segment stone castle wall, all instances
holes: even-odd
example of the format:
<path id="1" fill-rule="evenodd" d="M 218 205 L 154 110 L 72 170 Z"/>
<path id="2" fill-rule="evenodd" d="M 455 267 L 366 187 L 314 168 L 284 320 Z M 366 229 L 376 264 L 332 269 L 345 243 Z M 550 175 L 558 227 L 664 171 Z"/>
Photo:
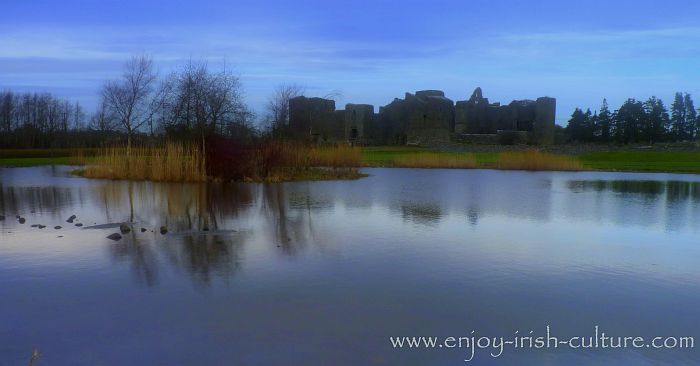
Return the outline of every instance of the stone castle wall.
<path id="1" fill-rule="evenodd" d="M 530 143 L 541 144 L 551 144 L 553 140 L 556 99 L 548 97 L 542 97 L 535 100 L 516 100 L 507 105 L 496 103 L 490 103 L 488 99 L 483 97 L 481 89 L 477 88 L 468 100 L 454 102 L 438 90 L 428 90 L 418 91 L 414 94 L 406 93 L 404 99 L 395 99 L 375 113 L 372 105 L 362 104 L 347 104 L 344 110 L 335 110 L 335 102 L 329 99 L 300 97 L 292 98 L 289 103 L 290 113 L 289 129 L 291 137 L 321 142 L 339 142 L 355 144 L 390 144 L 403 145 L 408 144 L 425 145 L 446 143 L 462 135 L 470 135 L 469 140 L 474 139 L 473 135 L 517 136 L 516 141 L 526 140 Z M 493 138 L 486 137 L 483 141 L 489 141 Z M 503 131 L 519 132 L 508 134 Z M 500 138 L 495 140 L 512 140 Z"/>

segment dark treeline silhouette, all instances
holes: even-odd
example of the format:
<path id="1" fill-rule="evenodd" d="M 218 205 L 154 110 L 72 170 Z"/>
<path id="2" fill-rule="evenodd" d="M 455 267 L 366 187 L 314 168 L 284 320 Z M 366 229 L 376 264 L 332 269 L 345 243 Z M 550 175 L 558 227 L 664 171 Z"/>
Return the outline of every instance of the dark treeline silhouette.
<path id="1" fill-rule="evenodd" d="M 87 147 L 94 146 L 114 135 L 108 131 L 100 131 L 92 126 L 93 120 L 86 121 L 86 116 L 82 107 L 79 103 L 73 103 L 56 97 L 48 93 L 17 93 L 10 91 L 0 91 L 0 145 L 4 147 L 18 147 L 41 148 L 78 146 Z"/>
<path id="2" fill-rule="evenodd" d="M 229 70 L 212 71 L 205 62 L 190 62 L 174 72 L 160 78 L 155 69 L 152 59 L 146 56 L 134 56 L 125 63 L 121 77 L 105 82 L 100 91 L 100 100 L 95 112 L 88 119 L 81 105 L 54 96 L 48 93 L 16 93 L 12 91 L 0 91 L 0 148 L 40 148 L 97 147 L 115 143 L 150 142 L 166 139 L 204 141 L 207 137 L 214 135 L 227 137 L 242 141 L 255 137 L 257 132 L 253 124 L 254 116 L 245 103 L 240 79 Z"/>
<path id="3" fill-rule="evenodd" d="M 570 141 L 578 142 L 629 143 L 643 143 L 696 141 L 700 127 L 700 118 L 695 108 L 690 94 L 678 92 L 675 96 L 670 113 L 662 100 L 652 96 L 644 102 L 631 98 L 624 102 L 619 109 L 611 112 L 605 98 L 600 109 L 595 113 L 577 108 L 573 113 L 566 128 Z"/>

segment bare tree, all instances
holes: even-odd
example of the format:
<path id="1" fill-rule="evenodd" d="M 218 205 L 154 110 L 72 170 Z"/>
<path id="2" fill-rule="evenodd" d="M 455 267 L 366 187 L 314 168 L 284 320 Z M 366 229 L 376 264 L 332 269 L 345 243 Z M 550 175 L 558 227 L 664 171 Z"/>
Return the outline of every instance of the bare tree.
<path id="1" fill-rule="evenodd" d="M 127 155 L 130 151 L 134 133 L 145 124 L 152 120 L 154 114 L 157 113 L 162 102 L 156 92 L 157 75 L 154 70 L 152 58 L 144 55 L 132 57 L 125 65 L 122 78 L 109 81 L 104 85 L 102 92 L 102 98 L 105 105 L 110 112 L 114 114 L 120 126 L 127 132 Z"/>
<path id="2" fill-rule="evenodd" d="M 279 136 L 283 134 L 286 127 L 289 123 L 289 100 L 295 97 L 303 95 L 305 91 L 305 87 L 295 84 L 287 84 L 278 86 L 268 100 L 266 108 L 267 112 L 267 127 L 273 135 Z"/>
<path id="3" fill-rule="evenodd" d="M 73 109 L 73 129 L 76 130 L 80 130 L 84 128 L 83 123 L 85 120 L 85 114 L 82 107 L 79 102 L 76 102 Z"/>
<path id="4" fill-rule="evenodd" d="M 164 84 L 164 90 L 165 99 L 162 120 L 167 121 L 166 128 L 170 132 L 198 138 L 204 143 L 205 137 L 215 133 L 225 134 L 238 129 L 233 126 L 241 121 L 243 115 L 246 122 L 249 114 L 243 100 L 239 78 L 225 68 L 221 71 L 211 72 L 206 63 L 195 63 L 191 62 L 182 69 L 171 74 Z"/>
<path id="5" fill-rule="evenodd" d="M 97 131 L 102 132 L 106 132 L 112 130 L 114 127 L 114 118 L 107 107 L 103 100 L 99 105 L 95 113 L 91 116 L 90 121 L 90 128 Z"/>

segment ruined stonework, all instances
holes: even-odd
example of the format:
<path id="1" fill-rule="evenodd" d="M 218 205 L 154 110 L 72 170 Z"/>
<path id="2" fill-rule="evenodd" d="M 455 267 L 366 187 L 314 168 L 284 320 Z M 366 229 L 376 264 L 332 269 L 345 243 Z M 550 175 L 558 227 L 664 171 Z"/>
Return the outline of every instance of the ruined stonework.
<path id="1" fill-rule="evenodd" d="M 553 144 L 554 139 L 554 130 L 555 124 L 554 124 L 556 112 L 556 99 L 549 97 L 541 97 L 536 100 L 536 117 L 533 130 L 534 134 L 535 143 L 543 145 Z"/>
<path id="2" fill-rule="evenodd" d="M 545 97 L 539 98 L 535 101 L 531 100 L 515 100 L 506 106 L 499 103 L 489 103 L 488 99 L 483 97 L 481 89 L 477 88 L 473 93 L 469 100 L 456 102 L 455 133 L 460 134 L 501 134 L 499 140 L 515 141 L 519 143 L 524 140 L 529 143 L 542 144 L 551 144 L 553 140 L 553 133 L 555 120 L 556 102 L 554 98 Z M 528 137 L 523 139 L 524 134 L 505 134 L 504 131 L 526 132 Z M 515 135 L 518 138 L 510 138 Z M 503 139 L 502 136 L 509 136 Z"/>
<path id="3" fill-rule="evenodd" d="M 449 142 L 451 133 L 454 127 L 454 102 L 444 96 L 443 91 L 433 90 L 417 91 L 415 96 L 407 93 L 405 101 L 408 108 L 408 116 L 407 143 L 418 145 L 440 143 L 445 143 Z"/>
<path id="4" fill-rule="evenodd" d="M 495 133 L 495 128 L 489 122 L 489 103 L 488 99 L 482 96 L 481 88 L 476 88 L 468 101 L 457 101 L 456 108 L 455 132 L 459 133 L 478 134 L 488 134 Z"/>
<path id="5" fill-rule="evenodd" d="M 428 90 L 418 91 L 414 94 L 406 93 L 404 99 L 397 98 L 385 106 L 379 108 L 379 113 L 375 115 L 373 106 L 365 104 L 347 104 L 344 110 L 335 110 L 335 102 L 327 99 L 299 97 L 290 100 L 290 135 L 295 138 L 321 142 L 360 144 L 432 145 L 446 143 L 451 140 L 464 141 L 495 141 L 508 144 L 515 143 L 552 144 L 553 140 L 556 106 L 556 99 L 542 96 L 536 100 L 515 100 L 507 105 L 492 103 L 482 95 L 482 88 L 476 88 L 469 99 L 455 103 L 438 90 Z"/>
<path id="6" fill-rule="evenodd" d="M 338 129 L 338 122 L 335 110 L 335 101 L 316 97 L 310 98 L 301 96 L 289 99 L 289 129 L 291 137 L 299 139 L 309 140 L 318 142 L 332 139 Z"/>
<path id="7" fill-rule="evenodd" d="M 346 104 L 343 114 L 344 122 L 343 136 L 350 144 L 364 144 L 369 143 L 372 141 L 374 133 L 374 108 L 372 105 L 364 104 Z"/>
<path id="8" fill-rule="evenodd" d="M 383 143 L 400 144 L 414 144 L 418 145 L 449 142 L 451 133 L 454 128 L 454 105 L 453 101 L 445 97 L 443 92 L 438 90 L 426 90 L 416 92 L 415 94 L 407 93 L 404 99 L 396 99 L 387 106 L 380 108 L 379 119 L 381 126 L 381 139 Z"/>

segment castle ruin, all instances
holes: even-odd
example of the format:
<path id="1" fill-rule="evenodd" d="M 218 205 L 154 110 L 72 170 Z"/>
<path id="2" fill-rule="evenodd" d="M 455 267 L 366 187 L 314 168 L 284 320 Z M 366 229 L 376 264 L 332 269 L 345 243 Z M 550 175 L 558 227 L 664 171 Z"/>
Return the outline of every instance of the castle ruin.
<path id="1" fill-rule="evenodd" d="M 387 105 L 379 108 L 379 112 L 375 114 L 373 105 L 361 104 L 347 104 L 344 110 L 335 110 L 335 101 L 321 98 L 296 97 L 289 100 L 290 117 L 289 133 L 292 138 L 311 140 L 315 142 L 343 142 L 354 144 L 434 145 L 455 141 L 483 143 L 524 143 L 544 145 L 551 144 L 553 140 L 556 106 L 556 98 L 542 97 L 532 100 L 515 100 L 508 104 L 492 103 L 482 95 L 481 87 L 476 89 L 468 100 L 454 102 L 438 90 L 428 90 L 418 91 L 414 94 L 406 93 L 404 99 L 397 98 Z"/>

